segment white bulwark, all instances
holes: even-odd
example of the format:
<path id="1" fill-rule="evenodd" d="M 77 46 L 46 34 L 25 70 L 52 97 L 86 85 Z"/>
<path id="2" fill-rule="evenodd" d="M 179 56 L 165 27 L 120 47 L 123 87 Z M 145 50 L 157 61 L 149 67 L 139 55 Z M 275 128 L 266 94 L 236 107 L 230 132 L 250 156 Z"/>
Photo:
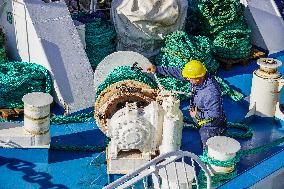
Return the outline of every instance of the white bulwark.
<path id="1" fill-rule="evenodd" d="M 252 35 L 251 40 L 252 44 L 263 49 L 268 51 L 269 55 L 284 50 L 284 22 L 280 12 L 277 6 L 273 0 L 240 0 L 245 6 L 245 15 L 249 26 L 252 30 Z"/>
<path id="2" fill-rule="evenodd" d="M 0 0 L 0 4 L 1 26 L 2 26 L 7 38 L 9 56 L 13 59 L 40 64 L 49 70 L 52 76 L 54 83 L 54 96 L 56 103 L 60 104 L 64 108 L 66 113 L 72 113 L 93 106 L 94 93 L 93 80 L 93 72 L 76 29 L 66 6 L 64 2 L 57 2 L 45 3 L 40 0 Z"/>

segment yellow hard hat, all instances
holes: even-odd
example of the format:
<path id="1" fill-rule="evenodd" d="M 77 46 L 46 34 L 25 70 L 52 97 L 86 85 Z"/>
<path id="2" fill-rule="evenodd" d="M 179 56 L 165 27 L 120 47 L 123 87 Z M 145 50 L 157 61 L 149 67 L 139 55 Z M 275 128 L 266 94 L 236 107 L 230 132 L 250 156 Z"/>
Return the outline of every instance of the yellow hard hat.
<path id="1" fill-rule="evenodd" d="M 196 78 L 203 77 L 206 73 L 206 69 L 205 67 L 200 61 L 196 60 L 192 60 L 190 61 L 186 64 L 185 65 L 182 71 L 182 76 L 186 78 Z"/>

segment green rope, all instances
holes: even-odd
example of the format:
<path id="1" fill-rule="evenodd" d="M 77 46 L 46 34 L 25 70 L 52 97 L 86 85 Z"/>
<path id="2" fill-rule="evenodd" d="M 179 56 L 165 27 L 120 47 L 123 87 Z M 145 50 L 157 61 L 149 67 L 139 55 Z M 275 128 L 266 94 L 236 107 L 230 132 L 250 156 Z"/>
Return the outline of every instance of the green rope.
<path id="1" fill-rule="evenodd" d="M 244 138 L 242 139 L 248 138 L 252 138 L 253 134 L 253 132 L 252 128 L 245 124 L 229 122 L 227 122 L 227 128 L 228 128 L 225 134 L 223 135 L 233 138 Z M 200 127 L 194 123 L 193 119 L 190 117 L 184 116 L 184 123 L 188 124 L 187 125 L 187 127 L 189 127 L 193 129 L 200 129 Z M 230 131 L 230 128 L 234 128 L 240 130 L 242 131 Z"/>
<path id="2" fill-rule="evenodd" d="M 248 138 L 252 138 L 253 134 L 253 132 L 252 128 L 245 124 L 237 123 L 228 122 L 227 125 L 228 128 L 232 128 L 238 129 L 243 131 L 245 132 L 234 131 L 234 132 L 229 130 L 229 129 L 226 131 L 225 135 L 232 138 L 244 138 L 242 139 Z"/>
<path id="3" fill-rule="evenodd" d="M 210 73 L 215 73 L 219 65 L 217 61 L 212 57 L 212 44 L 210 40 L 206 37 L 202 36 L 194 36 L 188 35 L 184 32 L 179 31 L 169 34 L 165 39 L 165 43 L 161 50 L 161 52 L 156 58 L 155 62 L 157 66 L 176 67 L 182 69 L 187 62 L 191 60 L 196 59 L 201 60 L 205 65 L 207 69 Z M 190 83 L 181 81 L 171 77 L 164 76 L 157 74 L 158 77 L 162 85 L 168 90 L 173 90 L 185 92 L 190 92 Z M 178 98 L 182 99 L 186 99 L 186 97 L 182 95 L 178 95 Z"/>
<path id="4" fill-rule="evenodd" d="M 33 92 L 40 92 L 51 93 L 52 87 L 52 81 L 50 76 L 47 70 L 42 66 L 37 64 L 24 62 L 2 62 L 0 65 L 0 108 L 22 108 L 23 106 L 22 98 L 25 94 Z"/>
<path id="5" fill-rule="evenodd" d="M 110 143 L 110 139 L 106 137 L 104 141 L 104 144 L 105 146 L 88 146 L 90 145 L 83 146 L 67 145 L 52 144 L 50 145 L 50 149 L 54 150 L 63 151 L 72 151 L 89 152 L 101 152 L 105 151 L 106 146 Z"/>
<path id="6" fill-rule="evenodd" d="M 93 22 L 87 23 L 85 25 L 85 34 L 86 48 L 86 52 L 92 67 L 96 69 L 97 66 L 102 60 L 104 58 L 115 51 L 116 47 L 115 46 L 115 41 L 116 35 L 115 30 L 112 24 L 99 18 L 96 18 Z"/>
<path id="7" fill-rule="evenodd" d="M 213 41 L 212 46 L 213 54 L 218 57 L 228 59 L 241 59 L 248 58 L 250 54 L 252 47 L 250 43 L 250 38 L 251 30 L 249 30 L 245 20 L 243 8 L 239 0 L 189 0 L 189 4 L 186 23 L 186 30 L 189 34 L 198 35 L 203 35 L 209 37 Z"/>
<path id="8" fill-rule="evenodd" d="M 238 153 L 240 153 L 240 155 L 245 155 L 243 156 L 255 154 L 269 150 L 269 149 L 279 145 L 280 143 L 281 145 L 284 141 L 284 137 L 280 137 L 282 138 L 277 139 L 270 143 L 257 147 L 252 149 L 242 150 Z"/>
<path id="9" fill-rule="evenodd" d="M 200 36 L 195 36 L 187 35 L 185 32 L 177 31 L 165 37 L 165 46 L 161 49 L 161 53 L 157 56 L 155 61 L 157 66 L 176 67 L 182 69 L 187 62 L 191 60 L 196 59 L 201 60 L 205 65 L 209 73 L 214 74 L 219 66 L 218 62 L 212 57 L 212 46 L 211 42 L 208 37 Z M 190 83 L 188 82 L 180 81 L 174 78 L 160 75 L 158 73 L 159 82 L 168 90 L 173 90 L 180 91 L 188 93 L 190 92 Z M 240 93 L 235 90 L 231 89 L 228 84 L 226 84 L 224 80 L 216 76 L 216 79 L 220 85 L 223 95 L 227 95 L 231 97 L 235 101 L 240 101 L 244 96 Z M 186 99 L 187 97 L 183 95 L 176 96 L 180 99 Z"/>
<path id="10" fill-rule="evenodd" d="M 57 125 L 73 123 L 82 123 L 89 122 L 94 116 L 94 112 L 92 111 L 93 112 L 79 114 L 77 115 L 70 116 L 60 115 L 55 115 L 50 118 L 50 123 L 53 124 Z M 9 120 L 1 119 L 0 117 L 0 122 L 10 122 L 14 123 L 19 122 L 23 122 L 21 121 Z"/>
<path id="11" fill-rule="evenodd" d="M 200 12 L 200 16 L 202 23 L 203 29 L 201 29 L 201 33 L 205 35 L 210 37 L 213 41 L 213 50 L 215 55 L 222 58 L 233 59 L 240 59 L 247 58 L 250 54 L 252 47 L 250 43 L 250 36 L 251 30 L 249 30 L 244 17 L 242 6 L 239 0 L 199 0 L 197 6 Z"/>
<path id="12" fill-rule="evenodd" d="M 72 151 L 89 152 L 100 152 L 105 151 L 105 146 L 88 146 L 90 145 L 82 146 L 67 145 L 63 145 L 51 144 L 50 147 L 50 149 L 54 150 L 65 151 Z"/>
<path id="13" fill-rule="evenodd" d="M 229 173 L 223 174 L 216 174 L 212 176 L 211 177 L 211 187 L 215 188 L 220 186 L 221 185 L 227 180 L 231 179 L 237 176 L 237 171 L 235 170 Z M 206 188 L 207 186 L 207 182 L 206 184 L 207 178 L 205 175 L 204 171 L 200 171 L 198 175 L 198 180 L 199 188 Z"/>
<path id="14" fill-rule="evenodd" d="M 52 116 L 50 119 L 51 124 L 56 124 L 56 125 L 72 123 L 82 123 L 90 121 L 94 116 L 94 111 L 92 111 L 88 113 L 84 113 L 72 116 L 63 116 L 65 115 Z"/>
<path id="15" fill-rule="evenodd" d="M 203 155 L 201 155 L 198 157 L 202 160 L 201 161 L 207 164 L 212 164 L 218 166 L 226 167 L 235 165 L 240 161 L 241 153 L 235 154 L 237 155 L 233 158 L 229 160 L 225 161 L 216 160 L 209 157 L 208 156 L 208 151 L 206 150 L 204 150 Z"/>
<path id="16" fill-rule="evenodd" d="M 210 35 L 214 34 L 220 30 L 225 26 L 232 23 L 240 22 L 241 17 L 243 17 L 240 4 L 241 3 L 236 0 L 202 0 L 198 1 L 198 8 L 201 14 L 201 18 L 203 22 L 203 32 L 205 32 Z"/>
<path id="17" fill-rule="evenodd" d="M 239 101 L 243 99 L 244 97 L 245 96 L 241 93 L 233 89 L 221 78 L 217 76 L 215 76 L 216 81 L 218 82 L 220 87 L 221 87 L 222 93 L 222 95 L 228 95 L 231 99 L 235 101 Z"/>
<path id="18" fill-rule="evenodd" d="M 153 88 L 157 88 L 157 85 L 153 79 L 146 74 L 141 71 L 142 70 L 136 69 L 131 69 L 131 67 L 129 66 L 122 66 L 115 68 L 108 76 L 105 80 L 105 81 L 100 84 L 97 89 L 96 95 L 96 99 L 100 94 L 101 92 L 111 85 L 118 82 L 126 80 L 133 80 L 142 82 L 148 85 Z"/>
<path id="19" fill-rule="evenodd" d="M 33 92 L 40 92 L 51 93 L 52 87 L 52 81 L 50 76 L 47 70 L 42 66 L 37 64 L 24 62 L 1 62 L 0 65 L 0 108 L 23 108 L 22 98 L 25 94 Z M 58 124 L 77 123 L 86 122 L 90 120 L 93 116 L 93 111 L 87 114 L 81 114 L 73 116 L 53 116 L 50 120 L 52 124 Z M 0 122 L 14 122 L 16 121 L 0 119 Z"/>
<path id="20" fill-rule="evenodd" d="M 203 155 L 199 156 L 202 162 L 204 162 L 206 164 L 210 164 L 218 166 L 226 167 L 235 165 L 239 162 L 241 157 L 244 156 L 260 153 L 268 150 L 281 144 L 282 143 L 284 143 L 284 137 L 280 137 L 282 138 L 277 139 L 270 143 L 257 147 L 251 149 L 241 150 L 238 152 L 237 153 L 235 157 L 226 161 L 221 161 L 213 159 L 209 157 L 208 156 L 208 152 L 206 149 L 203 153 Z M 223 174 L 215 175 L 212 178 L 213 182 L 215 186 L 220 186 L 226 180 L 234 178 L 236 175 L 236 171 L 235 169 L 234 173 Z M 201 173 L 201 176 L 199 177 L 201 185 L 206 185 L 205 180 L 206 182 L 206 177 L 204 177 L 204 173 Z M 214 182 L 215 180 L 215 184 Z"/>
<path id="21" fill-rule="evenodd" d="M 251 50 L 252 47 L 249 40 L 249 36 L 251 32 L 250 30 L 226 30 L 228 31 L 223 31 L 218 34 L 215 38 L 213 42 L 214 48 L 214 53 L 219 57 L 231 59 L 238 59 L 245 58 L 249 57 Z"/>
<path id="22" fill-rule="evenodd" d="M 198 59 L 204 63 L 208 71 L 213 74 L 215 73 L 219 66 L 218 62 L 212 57 L 212 42 L 207 37 L 203 36 L 194 36 L 188 35 L 184 32 L 180 31 L 176 31 L 166 36 L 165 39 L 164 45 L 161 49 L 161 53 L 157 57 L 155 63 L 160 66 L 178 67 L 182 69 L 187 62 L 194 59 Z"/>

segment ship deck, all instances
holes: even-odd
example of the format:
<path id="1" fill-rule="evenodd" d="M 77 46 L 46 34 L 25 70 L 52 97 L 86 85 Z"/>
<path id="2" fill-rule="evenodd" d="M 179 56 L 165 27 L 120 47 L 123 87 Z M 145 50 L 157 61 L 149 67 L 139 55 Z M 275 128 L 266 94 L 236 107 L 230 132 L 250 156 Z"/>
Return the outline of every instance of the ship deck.
<path id="1" fill-rule="evenodd" d="M 23 188 L 27 189 L 33 188 L 102 188 L 108 181 L 108 177 L 106 171 L 105 156 L 105 152 L 96 153 L 92 152 L 66 151 L 52 150 L 46 151 L 38 149 L 2 149 L 0 151 L 0 185 L 2 189 Z M 279 138 L 284 136 L 284 132 L 283 121 L 265 118 L 256 117 L 245 120 L 244 118 L 248 110 L 249 103 L 245 100 L 238 102 L 232 101 L 229 97 L 225 96 L 224 101 L 225 112 L 230 122 L 236 122 L 245 121 L 249 126 L 253 128 L 253 137 L 250 139 L 236 139 L 241 143 L 242 149 L 248 149 L 269 143 Z M 51 125 L 51 145 L 72 145 L 81 146 L 92 145 L 105 147 L 105 136 L 98 128 L 94 120 L 87 123 L 79 123 L 60 125 Z M 280 157 L 274 155 L 280 152 L 284 149 L 284 145 L 279 145 L 267 151 L 253 155 L 246 156 L 242 157 L 240 162 L 237 165 L 238 175 L 237 179 L 245 183 L 249 180 L 241 175 L 245 174 L 262 164 L 261 170 L 269 174 L 272 165 L 266 164 L 263 165 L 263 161 L 273 156 L 276 158 L 274 161 L 279 162 L 278 167 L 283 167 L 283 158 L 280 162 Z M 248 66 L 234 66 L 231 71 L 220 71 L 218 75 L 223 78 L 233 87 L 248 96 L 250 92 L 252 73 L 258 67 L 255 62 L 251 62 Z M 199 155 L 202 153 L 201 143 L 198 131 L 188 128 L 184 128 L 181 149 L 195 153 Z M 183 102 L 181 106 L 182 111 L 186 114 L 187 102 Z M 228 183 L 221 187 L 226 188 L 230 186 L 241 186 Z M 284 57 L 279 54 L 275 57 L 284 62 Z M 261 177 L 255 177 L 255 182 L 261 181 Z M 282 66 L 279 71 L 284 73 L 284 66 Z M 284 96 L 282 91 L 281 98 L 282 103 L 284 100 Z M 246 188 L 254 183 L 251 182 L 246 184 Z M 268 176 L 263 173 L 262 177 Z"/>

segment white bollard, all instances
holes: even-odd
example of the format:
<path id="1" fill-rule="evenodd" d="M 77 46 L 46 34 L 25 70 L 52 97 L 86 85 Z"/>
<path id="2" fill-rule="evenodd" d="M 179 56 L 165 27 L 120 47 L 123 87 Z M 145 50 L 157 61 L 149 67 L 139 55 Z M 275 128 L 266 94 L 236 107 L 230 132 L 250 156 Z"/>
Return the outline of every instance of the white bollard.
<path id="1" fill-rule="evenodd" d="M 269 58 L 262 58 L 257 61 L 257 64 L 261 66 L 259 69 L 253 72 L 253 76 L 251 90 L 249 112 L 246 117 L 253 115 L 257 115 L 263 117 L 274 117 L 276 112 L 279 107 L 280 91 L 284 84 L 281 73 L 277 71 L 277 68 L 281 66 L 282 62 L 275 59 Z"/>
<path id="2" fill-rule="evenodd" d="M 161 189 L 177 189 L 175 188 L 184 189 L 191 189 L 192 187 L 192 182 L 195 176 L 195 172 L 193 167 L 189 165 L 182 162 L 173 162 L 169 164 L 166 167 L 159 170 L 159 175 L 161 176 L 162 180 Z"/>
<path id="3" fill-rule="evenodd" d="M 44 145 L 48 145 L 50 142 L 50 134 L 49 130 L 50 124 L 50 105 L 53 101 L 53 97 L 50 95 L 46 93 L 38 92 L 35 92 L 24 95 L 22 99 L 24 103 L 24 130 L 32 135 L 36 136 L 35 137 L 34 145 L 37 146 Z"/>
<path id="4" fill-rule="evenodd" d="M 209 138 L 206 143 L 208 147 L 208 157 L 209 157 L 216 160 L 223 161 L 227 161 L 233 159 L 236 155 L 236 154 L 241 148 L 240 143 L 237 141 L 235 139 L 223 136 L 214 136 L 216 137 Z M 232 172 L 235 168 L 234 165 L 226 167 L 218 166 L 210 164 L 209 163 L 209 167 L 213 173 L 214 174 L 223 174 Z"/>

